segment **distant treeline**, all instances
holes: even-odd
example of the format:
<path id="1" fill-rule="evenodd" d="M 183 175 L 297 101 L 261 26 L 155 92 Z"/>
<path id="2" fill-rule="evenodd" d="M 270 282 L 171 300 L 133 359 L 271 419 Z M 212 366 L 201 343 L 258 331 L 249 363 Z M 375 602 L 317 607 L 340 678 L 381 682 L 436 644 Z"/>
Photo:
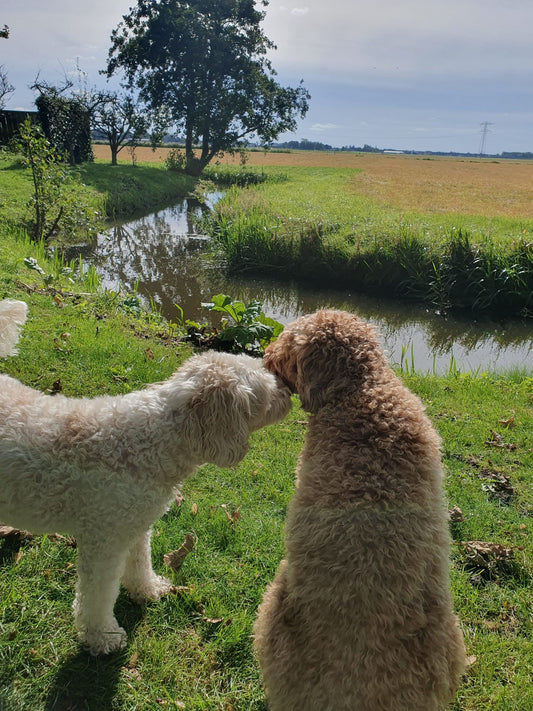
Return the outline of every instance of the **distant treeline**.
<path id="1" fill-rule="evenodd" d="M 300 141 L 295 140 L 279 143 L 273 143 L 272 148 L 278 149 L 341 152 L 389 153 L 412 155 L 458 156 L 475 158 L 481 155 L 477 153 L 452 152 L 404 150 L 383 149 L 365 144 L 361 147 L 352 145 L 339 147 L 335 147 L 321 142 L 304 139 Z M 500 154 L 483 154 L 483 158 L 521 159 L 526 160 L 533 160 L 533 152 L 503 152 Z"/>
<path id="2" fill-rule="evenodd" d="M 374 152 L 376 153 L 385 152 L 380 149 L 366 144 L 362 147 L 350 146 L 336 147 L 316 141 L 312 141 L 305 139 L 298 141 L 295 140 L 281 143 L 272 143 L 273 148 L 293 150 L 326 151 Z"/>

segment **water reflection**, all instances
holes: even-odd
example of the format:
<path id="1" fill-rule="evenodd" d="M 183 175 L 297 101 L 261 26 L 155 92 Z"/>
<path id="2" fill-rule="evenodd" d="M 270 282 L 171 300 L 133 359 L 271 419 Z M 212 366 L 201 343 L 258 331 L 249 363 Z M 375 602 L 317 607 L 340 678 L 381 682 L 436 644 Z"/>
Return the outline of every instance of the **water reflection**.
<path id="1" fill-rule="evenodd" d="M 203 208 L 187 200 L 180 205 L 128 223 L 114 226 L 108 233 L 99 236 L 94 245 L 82 252 L 82 260 L 94 264 L 104 285 L 115 289 L 122 288 L 131 292 L 137 283 L 138 293 L 148 300 L 153 300 L 168 319 L 177 318 L 176 302 L 183 310 L 186 318 L 204 322 L 209 315 L 201 306 L 201 301 L 209 301 L 213 294 L 224 292 L 243 301 L 258 299 L 264 303 L 264 312 L 285 324 L 302 314 L 327 306 L 353 311 L 376 324 L 392 362 L 398 364 L 402 359 L 402 351 L 410 366 L 412 358 L 417 370 L 448 371 L 453 358 L 461 370 L 490 370 L 514 367 L 533 369 L 533 325 L 521 322 L 505 323 L 482 322 L 440 317 L 416 305 L 388 301 L 340 291 L 307 288 L 297 284 L 277 283 L 273 280 L 227 277 L 221 268 L 214 267 L 207 258 L 205 237 L 196 231 L 194 217 Z"/>

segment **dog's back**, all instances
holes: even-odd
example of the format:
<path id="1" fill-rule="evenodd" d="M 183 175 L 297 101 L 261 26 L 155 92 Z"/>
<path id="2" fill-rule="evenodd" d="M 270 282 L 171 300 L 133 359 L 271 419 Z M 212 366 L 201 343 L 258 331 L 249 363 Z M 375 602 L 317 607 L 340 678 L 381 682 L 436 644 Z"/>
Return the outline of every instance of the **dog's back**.
<path id="1" fill-rule="evenodd" d="M 256 650 L 261 663 L 270 711 L 442 711 L 452 699 L 464 667 L 465 656 L 461 630 L 453 612 L 449 584 L 449 536 L 443 492 L 440 441 L 418 398 L 404 386 L 387 364 L 373 329 L 355 316 L 341 312 L 325 311 L 300 319 L 285 330 L 267 352 L 267 366 L 297 392 L 304 407 L 311 415 L 297 470 L 298 484 L 288 509 L 285 533 L 287 555 L 264 597 L 254 629 Z"/>

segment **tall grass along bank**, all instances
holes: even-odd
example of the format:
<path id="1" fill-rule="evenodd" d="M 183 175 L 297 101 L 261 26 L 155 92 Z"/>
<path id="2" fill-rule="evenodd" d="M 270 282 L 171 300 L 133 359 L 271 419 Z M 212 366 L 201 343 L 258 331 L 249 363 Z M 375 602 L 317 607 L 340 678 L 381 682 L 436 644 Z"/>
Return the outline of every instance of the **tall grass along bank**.
<path id="1" fill-rule="evenodd" d="M 397 209 L 388 209 L 352 192 L 353 170 L 327 168 L 285 168 L 286 180 L 266 180 L 258 185 L 231 189 L 215 207 L 207 227 L 223 250 L 231 271 L 271 273 L 323 285 L 332 285 L 359 291 L 421 301 L 440 311 L 459 311 L 510 317 L 533 318 L 533 221 L 461 215 L 417 215 Z M 262 168 L 264 174 L 275 169 Z"/>

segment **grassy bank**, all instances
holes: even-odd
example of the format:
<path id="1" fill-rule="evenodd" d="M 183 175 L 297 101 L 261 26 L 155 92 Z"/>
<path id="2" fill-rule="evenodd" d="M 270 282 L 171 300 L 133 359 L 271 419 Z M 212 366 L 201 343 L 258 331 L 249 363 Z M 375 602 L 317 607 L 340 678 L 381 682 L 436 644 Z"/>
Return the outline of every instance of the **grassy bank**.
<path id="1" fill-rule="evenodd" d="M 454 310 L 497 315 L 533 317 L 533 219 L 456 214 L 420 214 L 403 209 L 388 207 L 354 191 L 354 170 L 342 168 L 284 167 L 266 167 L 260 169 L 261 174 L 271 178 L 257 185 L 231 190 L 216 207 L 208 228 L 221 245 L 231 270 L 282 275 L 317 284 L 332 285 L 375 294 L 383 294 L 420 301 L 444 312 Z M 218 167 L 216 173 L 235 169 Z"/>
<path id="2" fill-rule="evenodd" d="M 135 166 L 126 164 L 112 166 L 101 160 L 82 165 L 78 170 L 82 181 L 88 194 L 92 196 L 95 210 L 103 211 L 103 218 L 120 218 L 133 217 L 174 203 L 189 194 L 194 187 L 195 180 L 186 175 L 169 172 L 162 163 L 139 163 Z M 31 173 L 20 164 L 17 157 L 10 153 L 0 152 L 0 221 L 9 226 L 14 226 L 22 224 L 29 214 L 27 206 L 32 194 Z"/>
<path id="3" fill-rule="evenodd" d="M 146 213 L 159 208 L 174 204 L 193 190 L 196 180 L 187 175 L 169 172 L 162 163 L 138 163 L 134 166 L 123 164 L 112 166 L 101 161 L 82 165 L 81 172 L 83 181 L 92 188 L 105 195 L 106 215 L 111 218 L 127 218 Z"/>
<path id="4" fill-rule="evenodd" d="M 71 611 L 75 581 L 76 554 L 68 540 L 51 536 L 0 540 L 0 707 L 14 711 L 59 711 L 85 709 L 93 711 L 152 711 L 163 708 L 193 711 L 266 711 L 258 669 L 252 654 L 250 632 L 258 602 L 283 553 L 282 531 L 286 508 L 294 486 L 294 469 L 305 431 L 305 417 L 295 397 L 293 410 L 284 422 L 254 434 L 248 456 L 232 471 L 205 466 L 183 486 L 184 499 L 156 524 L 152 555 L 157 571 L 170 576 L 162 555 L 179 547 L 187 533 L 193 533 L 198 542 L 174 580 L 182 591 L 159 602 L 138 606 L 121 593 L 116 614 L 129 633 L 129 646 L 123 653 L 100 659 L 89 658 L 76 644 Z M 463 511 L 450 526 L 454 542 L 451 553 L 453 593 L 472 663 L 457 696 L 453 711 L 524 711 L 533 708 L 533 649 L 531 643 L 533 631 L 533 488 L 533 373 L 444 377 L 403 375 L 407 385 L 420 395 L 442 437 L 448 502 Z M 0 362 L 0 372 L 7 372 L 38 389 L 78 396 L 124 392 L 167 377 L 191 351 L 176 341 L 174 330 L 155 316 L 136 316 L 134 303 L 117 294 L 96 292 L 92 274 L 73 284 L 34 246 L 4 229 L 0 239 L 0 297 L 22 298 L 28 303 L 30 316 L 21 340 L 19 355 Z M 24 267 L 26 257 L 34 257 L 55 280 L 45 288 L 41 275 Z M 464 548 L 462 540 L 493 543 L 485 559 L 476 548 Z"/>

